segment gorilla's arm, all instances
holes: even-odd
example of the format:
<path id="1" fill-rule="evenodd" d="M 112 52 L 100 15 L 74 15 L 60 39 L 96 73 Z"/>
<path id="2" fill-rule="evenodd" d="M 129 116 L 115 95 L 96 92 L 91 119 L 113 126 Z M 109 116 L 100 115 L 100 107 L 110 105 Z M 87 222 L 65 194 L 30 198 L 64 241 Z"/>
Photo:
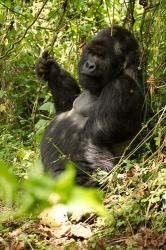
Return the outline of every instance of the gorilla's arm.
<path id="1" fill-rule="evenodd" d="M 46 81 L 48 81 L 48 85 L 52 93 L 56 110 L 57 113 L 59 113 L 67 111 L 71 109 L 73 105 L 73 102 L 80 92 L 80 88 L 79 88 L 75 79 L 66 71 L 59 66 L 55 59 L 51 57 L 48 53 L 49 52 L 44 52 L 42 56 L 38 61 L 36 67 L 36 72 L 38 77 Z"/>
<path id="2" fill-rule="evenodd" d="M 139 128 L 141 121 L 141 117 L 143 113 L 143 106 L 144 98 L 143 93 L 141 88 L 137 82 L 129 76 L 124 74 L 118 78 L 106 85 L 97 101 L 94 112 L 90 116 L 87 122 L 85 129 L 85 133 L 88 138 L 91 138 L 93 143 L 97 145 L 104 146 L 110 146 L 116 143 L 122 142 L 131 138 L 135 135 Z"/>

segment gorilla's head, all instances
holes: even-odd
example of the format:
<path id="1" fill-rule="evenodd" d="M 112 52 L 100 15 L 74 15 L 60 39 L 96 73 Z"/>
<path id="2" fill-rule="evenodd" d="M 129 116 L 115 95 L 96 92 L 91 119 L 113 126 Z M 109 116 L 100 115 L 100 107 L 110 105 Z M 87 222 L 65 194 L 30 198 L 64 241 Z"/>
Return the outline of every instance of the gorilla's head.
<path id="1" fill-rule="evenodd" d="M 121 73 L 121 71 L 131 63 L 129 59 L 134 57 L 130 55 L 137 50 L 137 44 L 131 33 L 118 26 L 115 26 L 112 31 L 111 28 L 104 29 L 100 32 L 93 38 L 91 42 L 86 45 L 82 53 L 78 66 L 79 79 L 81 84 L 84 88 L 89 90 L 93 93 L 97 93 L 108 83 L 114 78 Z M 135 55 L 137 60 L 137 55 Z"/>

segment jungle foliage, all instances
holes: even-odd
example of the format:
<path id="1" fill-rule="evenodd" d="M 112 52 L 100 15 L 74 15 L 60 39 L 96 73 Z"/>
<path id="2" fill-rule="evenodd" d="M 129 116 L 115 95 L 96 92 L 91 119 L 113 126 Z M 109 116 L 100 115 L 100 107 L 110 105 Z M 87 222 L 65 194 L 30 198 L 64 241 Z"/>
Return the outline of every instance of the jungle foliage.
<path id="1" fill-rule="evenodd" d="M 144 72 L 145 88 L 147 95 L 145 119 L 140 132 L 125 152 L 115 169 L 109 176 L 107 185 L 104 189 L 106 206 L 110 215 L 110 222 L 97 237 L 90 240 L 86 245 L 87 249 L 124 249 L 151 249 L 164 249 L 166 236 L 166 219 L 165 215 L 166 203 L 166 156 L 165 152 L 166 140 L 165 132 L 166 104 L 166 27 L 165 23 L 166 11 L 164 0 L 89 0 L 64 0 L 52 1 L 28 0 L 24 1 L 16 0 L 0 0 L 0 125 L 0 198 L 2 202 L 0 206 L 0 212 L 7 209 L 9 215 L 14 202 L 16 207 L 20 207 L 17 196 L 17 191 L 21 197 L 22 189 L 24 195 L 20 199 L 24 200 L 24 210 L 16 215 L 17 219 L 31 214 L 36 215 L 34 204 L 39 204 L 43 209 L 47 204 L 47 199 L 50 193 L 55 189 L 52 178 L 40 173 L 40 178 L 34 178 L 28 173 L 33 169 L 38 172 L 38 164 L 34 163 L 39 157 L 39 145 L 42 134 L 49 121 L 56 115 L 53 105 L 53 101 L 45 83 L 39 81 L 35 74 L 35 64 L 38 58 L 46 48 L 54 55 L 63 67 L 77 77 L 77 70 L 76 65 L 83 47 L 87 41 L 102 28 L 115 24 L 122 25 L 134 33 L 140 45 L 141 61 L 140 65 Z M 47 242 L 39 237 L 33 232 L 28 233 L 25 238 L 20 239 L 32 249 L 48 249 Z M 7 247 L 10 241 L 7 233 L 13 230 L 4 221 L 0 227 L 0 245 Z M 68 176 L 71 187 L 75 188 L 72 177 Z M 117 235 L 122 240 L 110 240 Z M 94 193 L 91 201 L 95 201 L 97 193 Z M 96 206 L 102 205 L 97 201 Z M 104 176 L 106 173 L 98 173 Z"/>

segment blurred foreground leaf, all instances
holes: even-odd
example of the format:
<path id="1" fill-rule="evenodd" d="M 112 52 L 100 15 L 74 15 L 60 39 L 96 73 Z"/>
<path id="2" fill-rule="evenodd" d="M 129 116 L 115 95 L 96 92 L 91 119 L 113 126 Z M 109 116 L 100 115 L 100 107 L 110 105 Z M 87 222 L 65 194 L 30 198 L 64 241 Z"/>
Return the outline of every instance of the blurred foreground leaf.
<path id="1" fill-rule="evenodd" d="M 2 161 L 0 161 L 0 199 L 4 200 L 7 206 L 11 207 L 13 200 L 15 196 L 16 192 L 18 186 L 16 177 L 12 174 L 9 168 L 9 166 L 6 162 Z"/>
<path id="2" fill-rule="evenodd" d="M 5 202 L 6 205 L 11 205 L 14 201 L 15 207 L 15 212 L 12 211 L 10 215 L 17 218 L 26 216 L 31 215 L 36 216 L 47 207 L 54 205 L 50 198 L 51 194 L 56 194 L 58 198 L 57 202 L 64 203 L 69 211 L 74 212 L 79 212 L 84 211 L 93 212 L 98 214 L 104 216 L 106 215 L 106 211 L 102 205 L 101 192 L 100 192 L 94 188 L 86 188 L 75 185 L 75 180 L 76 170 L 74 165 L 69 161 L 64 172 L 56 178 L 50 175 L 44 174 L 40 162 L 33 165 L 28 174 L 27 178 L 18 185 L 15 177 L 10 172 L 4 162 L 1 163 L 2 167 L 1 166 L 0 179 L 1 180 L 0 184 L 2 187 L 0 194 L 1 199 Z M 5 216 L 0 219 L 5 221 Z M 15 195 L 16 193 L 17 190 L 17 196 Z"/>

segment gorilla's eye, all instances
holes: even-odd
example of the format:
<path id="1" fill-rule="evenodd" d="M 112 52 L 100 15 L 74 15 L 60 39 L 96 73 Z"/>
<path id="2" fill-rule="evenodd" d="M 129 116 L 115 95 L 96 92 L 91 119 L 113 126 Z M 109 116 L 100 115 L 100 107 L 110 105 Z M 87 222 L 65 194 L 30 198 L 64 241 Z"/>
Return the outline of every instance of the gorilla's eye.
<path id="1" fill-rule="evenodd" d="M 87 54 L 92 54 L 94 52 L 89 48 L 87 48 L 86 51 Z"/>

